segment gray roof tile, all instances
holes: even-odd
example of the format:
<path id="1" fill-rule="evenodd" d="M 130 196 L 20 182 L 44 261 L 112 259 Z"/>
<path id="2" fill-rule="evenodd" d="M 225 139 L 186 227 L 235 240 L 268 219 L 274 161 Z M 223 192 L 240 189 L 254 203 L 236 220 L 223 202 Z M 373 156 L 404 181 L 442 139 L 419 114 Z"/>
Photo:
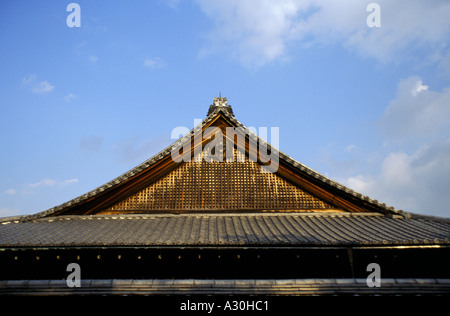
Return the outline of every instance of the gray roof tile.
<path id="1" fill-rule="evenodd" d="M 129 246 L 186 245 L 192 246 L 241 245 L 371 245 L 413 245 L 450 244 L 450 222 L 446 221 L 439 222 L 435 220 L 392 218 L 378 214 L 368 213 L 243 213 L 211 214 L 186 214 L 104 215 L 66 216 L 51 217 L 25 221 L 9 221 L 0 224 L 0 247 L 39 246 Z"/>

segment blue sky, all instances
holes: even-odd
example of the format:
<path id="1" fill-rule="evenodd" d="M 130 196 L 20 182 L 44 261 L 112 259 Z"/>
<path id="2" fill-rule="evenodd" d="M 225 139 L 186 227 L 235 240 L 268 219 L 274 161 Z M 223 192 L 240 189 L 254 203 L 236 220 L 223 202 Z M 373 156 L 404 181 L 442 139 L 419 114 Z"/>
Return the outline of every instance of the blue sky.
<path id="1" fill-rule="evenodd" d="M 194 119 L 205 119 L 209 106 L 220 92 L 232 106 L 237 119 L 246 126 L 263 127 L 279 127 L 280 150 L 313 169 L 357 191 L 402 210 L 431 215 L 450 217 L 450 21 L 450 1 L 379 1 L 381 27 L 368 27 L 367 22 L 369 1 L 354 0 L 342 1 L 304 0 L 262 1 L 77 1 L 81 9 L 81 27 L 69 27 L 66 22 L 68 1 L 4 1 L 0 2 L 0 216 L 36 213 L 60 204 L 96 188 L 139 164 L 173 142 L 170 138 L 171 131 L 178 126 L 193 127 Z"/>

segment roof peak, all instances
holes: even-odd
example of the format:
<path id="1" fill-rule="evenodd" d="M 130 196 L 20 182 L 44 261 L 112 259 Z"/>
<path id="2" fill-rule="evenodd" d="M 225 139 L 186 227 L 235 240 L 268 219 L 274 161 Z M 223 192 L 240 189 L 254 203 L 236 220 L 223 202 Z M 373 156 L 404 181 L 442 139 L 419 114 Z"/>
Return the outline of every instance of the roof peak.
<path id="1" fill-rule="evenodd" d="M 227 98 L 225 97 L 221 97 L 221 93 L 219 93 L 219 97 L 218 98 L 214 98 L 214 106 L 227 106 Z"/>
<path id="2" fill-rule="evenodd" d="M 212 113 L 218 108 L 219 108 L 227 112 L 233 116 L 234 116 L 231 106 L 232 105 L 228 105 L 226 97 L 222 97 L 221 94 L 222 93 L 219 93 L 219 97 L 214 97 L 213 103 L 214 104 L 210 105 L 207 115 L 208 116 Z"/>

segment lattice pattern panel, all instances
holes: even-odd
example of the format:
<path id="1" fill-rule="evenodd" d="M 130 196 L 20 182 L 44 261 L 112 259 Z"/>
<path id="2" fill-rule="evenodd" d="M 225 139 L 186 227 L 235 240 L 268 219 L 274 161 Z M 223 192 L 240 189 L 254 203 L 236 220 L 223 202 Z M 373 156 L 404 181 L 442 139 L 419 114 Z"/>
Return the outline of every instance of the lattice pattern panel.
<path id="1" fill-rule="evenodd" d="M 244 162 L 189 162 L 185 163 L 148 187 L 114 205 L 105 211 L 114 211 L 129 210 L 134 211 L 157 210 L 260 210 L 301 209 L 306 210 L 335 209 L 337 208 L 300 189 L 273 173 L 261 173 L 259 164 L 248 160 Z"/>

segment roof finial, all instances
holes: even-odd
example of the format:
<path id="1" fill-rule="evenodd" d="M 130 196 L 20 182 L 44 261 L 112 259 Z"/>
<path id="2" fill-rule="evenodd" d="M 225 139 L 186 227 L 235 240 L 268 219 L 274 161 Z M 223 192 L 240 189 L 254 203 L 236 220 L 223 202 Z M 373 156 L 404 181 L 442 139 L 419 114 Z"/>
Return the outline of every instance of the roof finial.
<path id="1" fill-rule="evenodd" d="M 227 99 L 226 97 L 222 98 L 221 96 L 221 92 L 219 92 L 219 96 L 218 98 L 214 98 L 214 106 L 227 106 Z"/>
<path id="2" fill-rule="evenodd" d="M 233 116 L 234 116 L 231 106 L 227 104 L 227 98 L 221 96 L 221 91 L 219 91 L 219 96 L 218 98 L 214 97 L 214 101 L 212 106 L 211 104 L 207 115 L 209 116 L 211 114 L 216 112 L 217 108 L 219 108 L 224 111 L 225 111 Z"/>

